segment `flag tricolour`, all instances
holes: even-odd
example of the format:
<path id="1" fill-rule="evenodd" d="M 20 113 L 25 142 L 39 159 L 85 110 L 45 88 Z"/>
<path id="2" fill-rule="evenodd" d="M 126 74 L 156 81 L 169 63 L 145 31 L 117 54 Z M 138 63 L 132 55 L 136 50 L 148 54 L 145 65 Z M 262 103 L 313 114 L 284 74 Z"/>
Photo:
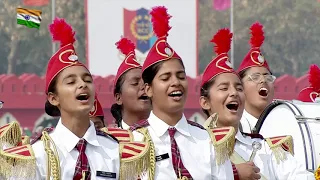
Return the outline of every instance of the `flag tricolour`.
<path id="1" fill-rule="evenodd" d="M 35 28 L 39 29 L 41 20 L 41 13 L 43 13 L 39 10 L 34 10 L 22 8 L 17 8 L 17 24 L 24 25 L 30 28 Z"/>

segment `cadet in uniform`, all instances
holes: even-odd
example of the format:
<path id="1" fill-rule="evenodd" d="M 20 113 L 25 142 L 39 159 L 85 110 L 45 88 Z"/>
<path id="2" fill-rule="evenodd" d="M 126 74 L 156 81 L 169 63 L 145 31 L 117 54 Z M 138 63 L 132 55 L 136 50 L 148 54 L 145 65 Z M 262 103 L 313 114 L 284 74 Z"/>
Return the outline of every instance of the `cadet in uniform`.
<path id="1" fill-rule="evenodd" d="M 187 120 L 183 113 L 188 91 L 188 84 L 184 66 L 181 58 L 167 42 L 168 31 L 170 30 L 169 21 L 171 17 L 167 12 L 166 7 L 154 7 L 150 13 L 154 32 L 158 38 L 149 52 L 142 68 L 142 77 L 146 85 L 145 90 L 152 103 L 152 110 L 148 119 L 140 121 L 132 127 L 135 140 L 150 142 L 151 146 L 151 157 L 150 155 L 151 169 L 147 175 L 140 178 L 149 180 L 158 179 L 158 180 L 169 179 L 233 179 L 232 165 L 228 159 L 217 160 L 216 152 L 214 148 L 219 148 L 219 146 L 212 146 L 218 144 L 214 141 L 212 144 L 209 134 L 201 125 Z M 223 140 L 228 141 L 228 136 Z M 222 141 L 217 143 L 224 143 Z"/>
<path id="2" fill-rule="evenodd" d="M 320 75 L 320 71 L 319 67 L 315 64 L 314 64 L 310 66 L 309 76 L 309 80 L 310 86 L 305 88 L 300 91 L 297 99 L 304 102 L 315 102 L 319 103 L 320 101 L 320 81 L 319 79 Z"/>
<path id="3" fill-rule="evenodd" d="M 119 68 L 114 81 L 114 95 L 116 103 L 112 105 L 111 110 L 112 115 L 115 119 L 118 126 L 123 129 L 129 129 L 129 127 L 141 119 L 145 119 L 149 116 L 151 108 L 150 100 L 149 100 L 144 91 L 144 84 L 141 78 L 141 65 L 137 62 L 135 54 L 135 46 L 128 38 L 122 38 L 115 44 L 120 51 L 125 57 Z"/>
<path id="4" fill-rule="evenodd" d="M 263 111 L 272 101 L 274 97 L 274 82 L 276 78 L 272 73 L 265 58 L 262 55 L 261 51 L 261 47 L 264 41 L 264 37 L 263 26 L 259 23 L 255 23 L 250 27 L 251 33 L 251 38 L 250 40 L 251 48 L 243 60 L 239 67 L 237 71 L 238 72 L 244 87 L 244 92 L 246 96 L 245 107 L 241 121 L 242 129 L 243 132 L 250 133 L 252 132 L 256 124 L 259 117 Z"/>
<path id="5" fill-rule="evenodd" d="M 73 44 L 75 40 L 74 35 L 75 33 L 70 26 L 62 19 L 56 18 L 50 26 L 50 31 L 54 41 L 60 42 L 60 48 L 51 58 L 48 64 L 46 76 L 46 86 L 47 100 L 45 108 L 47 114 L 53 116 L 53 112 L 58 112 L 62 116 L 55 129 L 47 129 L 42 133 L 41 142 L 40 137 L 36 139 L 32 146 L 37 162 L 37 172 L 36 179 L 45 179 L 48 177 L 66 179 L 95 179 L 100 176 L 102 178 L 104 174 L 108 174 L 109 178 L 119 178 L 120 163 L 118 142 L 111 136 L 96 130 L 94 125 L 90 120 L 89 113 L 92 109 L 95 97 L 95 91 L 92 76 L 86 67 L 78 59 Z M 46 166 L 49 160 L 50 167 Z M 48 172 L 50 168 L 52 173 Z"/>
<path id="6" fill-rule="evenodd" d="M 291 136 L 274 137 L 265 139 L 260 134 L 253 134 L 241 133 L 239 129 L 240 121 L 245 105 L 245 97 L 241 80 L 231 66 L 228 55 L 232 34 L 228 29 L 222 29 L 216 34 L 212 40 L 216 45 L 215 50 L 218 56 L 210 62 L 204 72 L 201 84 L 201 91 L 200 104 L 204 111 L 209 117 L 205 124 L 205 127 L 217 127 L 222 128 L 228 126 L 233 126 L 236 131 L 236 141 L 230 144 L 234 149 L 230 159 L 236 166 L 240 179 L 267 179 L 295 180 L 314 179 L 313 174 L 305 170 L 302 164 L 298 163 L 293 156 L 293 142 Z"/>

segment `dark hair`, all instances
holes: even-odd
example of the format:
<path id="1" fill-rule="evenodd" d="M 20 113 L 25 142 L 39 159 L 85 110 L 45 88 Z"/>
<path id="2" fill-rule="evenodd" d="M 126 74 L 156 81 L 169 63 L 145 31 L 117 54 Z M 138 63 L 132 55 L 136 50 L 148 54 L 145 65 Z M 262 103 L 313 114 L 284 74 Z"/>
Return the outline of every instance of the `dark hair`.
<path id="1" fill-rule="evenodd" d="M 162 62 L 159 62 L 155 64 L 152 65 L 143 71 L 142 76 L 142 80 L 143 78 L 144 83 L 151 84 L 156 74 L 157 74 L 161 67 L 164 61 L 160 61 Z"/>
<path id="2" fill-rule="evenodd" d="M 101 120 L 104 127 L 105 127 L 104 116 L 95 116 L 97 117 Z"/>
<path id="3" fill-rule="evenodd" d="M 158 72 L 162 65 L 165 61 L 161 61 L 159 62 L 154 64 L 149 67 L 143 71 L 142 76 L 142 80 L 143 78 L 144 83 L 151 84 L 155 76 Z M 183 67 L 184 68 L 185 68 L 183 63 L 181 59 L 178 59 L 181 64 Z"/>
<path id="4" fill-rule="evenodd" d="M 112 105 L 110 111 L 115 120 L 117 125 L 119 126 L 117 127 L 121 127 L 122 115 L 122 105 L 119 105 L 115 103 L 115 104 Z M 124 82 L 125 76 L 126 72 L 122 74 L 118 79 L 115 85 L 113 93 L 114 93 L 114 97 L 117 93 L 121 93 L 122 89 L 122 86 Z"/>
<path id="5" fill-rule="evenodd" d="M 200 92 L 200 96 L 202 96 L 206 98 L 210 98 L 210 94 L 209 91 L 210 87 L 214 84 L 215 80 L 215 77 L 213 78 L 209 81 L 207 82 L 201 87 Z M 210 117 L 210 115 L 208 111 L 208 110 L 202 108 L 202 111 L 208 116 L 206 117 Z"/>
<path id="6" fill-rule="evenodd" d="M 243 70 L 238 73 L 241 80 L 246 76 L 247 69 L 245 69 Z"/>
<path id="7" fill-rule="evenodd" d="M 61 115 L 60 111 L 58 107 L 53 105 L 47 100 L 45 104 L 45 112 L 49 115 L 54 117 L 57 116 L 61 116 Z M 48 88 L 48 93 L 51 92 L 51 93 L 55 93 L 58 91 L 56 91 L 57 75 L 51 82 Z"/>

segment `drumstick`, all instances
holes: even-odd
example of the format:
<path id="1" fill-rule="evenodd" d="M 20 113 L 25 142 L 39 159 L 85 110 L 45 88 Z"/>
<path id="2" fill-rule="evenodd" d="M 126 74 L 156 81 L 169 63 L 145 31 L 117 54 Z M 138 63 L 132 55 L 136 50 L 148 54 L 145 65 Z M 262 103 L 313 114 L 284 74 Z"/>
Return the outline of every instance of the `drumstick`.
<path id="1" fill-rule="evenodd" d="M 261 143 L 260 143 L 256 141 L 255 140 L 252 144 L 252 146 L 253 150 L 251 155 L 249 159 L 249 162 L 253 162 L 254 157 L 256 156 L 256 152 L 261 149 L 261 145 L 262 147 Z"/>

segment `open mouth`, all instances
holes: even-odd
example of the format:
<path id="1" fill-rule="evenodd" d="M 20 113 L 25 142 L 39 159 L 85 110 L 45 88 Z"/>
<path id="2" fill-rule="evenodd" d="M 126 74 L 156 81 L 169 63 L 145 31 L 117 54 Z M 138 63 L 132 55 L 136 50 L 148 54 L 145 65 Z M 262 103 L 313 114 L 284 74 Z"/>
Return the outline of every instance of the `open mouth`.
<path id="1" fill-rule="evenodd" d="M 87 101 L 89 99 L 89 95 L 85 93 L 81 93 L 83 94 L 79 94 L 76 98 L 77 100 L 82 101 Z"/>
<path id="2" fill-rule="evenodd" d="M 259 94 L 259 95 L 264 97 L 268 96 L 268 90 L 266 88 L 262 87 L 261 89 L 260 87 Z"/>
<path id="3" fill-rule="evenodd" d="M 237 111 L 239 106 L 240 105 L 236 102 L 231 102 L 227 104 L 226 107 L 231 111 Z"/>
<path id="4" fill-rule="evenodd" d="M 148 100 L 150 98 L 148 96 L 144 95 L 141 96 L 137 99 L 142 100 Z"/>
<path id="5" fill-rule="evenodd" d="M 178 90 L 176 91 L 174 91 L 169 94 L 170 97 L 182 97 L 183 94 L 182 91 Z"/>

